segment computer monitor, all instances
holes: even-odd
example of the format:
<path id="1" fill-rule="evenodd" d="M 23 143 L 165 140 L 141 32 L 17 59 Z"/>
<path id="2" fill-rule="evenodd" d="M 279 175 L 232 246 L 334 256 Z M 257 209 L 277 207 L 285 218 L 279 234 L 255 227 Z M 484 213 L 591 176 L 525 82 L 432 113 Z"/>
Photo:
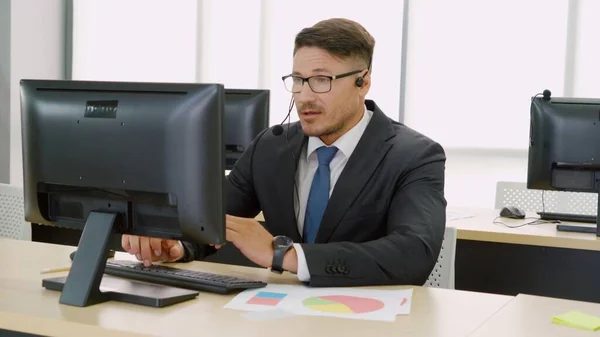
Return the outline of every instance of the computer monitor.
<path id="1" fill-rule="evenodd" d="M 84 306 L 107 300 L 107 296 L 99 290 L 111 237 L 127 234 L 193 241 L 199 243 L 225 243 L 223 119 L 224 87 L 220 84 L 130 83 L 77 81 L 21 80 L 22 135 L 25 219 L 29 222 L 83 230 L 72 266 L 62 289 L 60 303 Z"/>
<path id="2" fill-rule="evenodd" d="M 269 119 L 269 90 L 253 89 L 235 89 L 225 88 L 224 118 L 223 116 L 224 130 L 225 156 L 225 170 L 232 170 L 241 153 L 246 150 L 254 138 L 263 130 L 268 127 Z M 32 240 L 40 242 L 53 243 L 64 245 L 78 246 L 82 230 L 78 229 L 40 225 L 32 222 Z M 120 246 L 120 240 L 117 236 L 110 245 L 112 250 L 122 250 Z"/>
<path id="3" fill-rule="evenodd" d="M 600 99 L 551 97 L 546 95 L 542 97 L 533 97 L 531 105 L 530 136 L 528 158 L 527 187 L 531 189 L 598 193 L 600 189 Z M 559 225 L 558 229 L 564 231 L 590 232 L 600 236 L 600 227 L 596 216 L 596 228 L 581 226 L 573 226 Z M 600 215 L 600 201 L 597 207 Z"/>
<path id="4" fill-rule="evenodd" d="M 234 165 L 241 155 L 248 147 L 258 134 L 269 126 L 269 90 L 253 89 L 225 89 L 224 126 L 225 133 L 224 138 L 226 153 L 226 157 L 225 170 L 232 170 Z"/>

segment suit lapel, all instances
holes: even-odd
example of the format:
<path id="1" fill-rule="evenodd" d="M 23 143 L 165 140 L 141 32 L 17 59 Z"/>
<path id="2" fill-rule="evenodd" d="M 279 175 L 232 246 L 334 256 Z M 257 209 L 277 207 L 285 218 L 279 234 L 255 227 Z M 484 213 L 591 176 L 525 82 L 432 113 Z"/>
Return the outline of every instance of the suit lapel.
<path id="1" fill-rule="evenodd" d="M 385 141 L 395 135 L 391 122 L 375 104 L 373 101 L 367 101 L 367 107 L 374 112 L 370 122 L 337 181 L 331 196 L 316 238 L 316 243 L 324 243 L 328 241 L 340 221 L 364 187 L 371 176 L 391 146 L 391 145 Z"/>
<path id="2" fill-rule="evenodd" d="M 295 195 L 298 187 L 295 185 L 298 162 L 304 145 L 306 144 L 307 138 L 303 133 L 298 123 L 290 125 L 288 137 L 286 142 L 287 127 L 284 127 L 285 131 L 281 136 L 284 144 L 278 152 L 277 157 L 278 159 L 276 164 L 278 173 L 274 177 L 280 177 L 280 181 L 277 185 L 279 190 L 277 194 L 280 198 L 282 207 L 281 210 L 283 218 L 281 223 L 286 224 L 284 228 L 289 228 L 287 224 L 294 224 L 288 231 L 288 236 L 295 242 L 301 242 L 302 238 L 298 230 L 297 221 L 294 204 Z M 289 141 L 289 148 L 287 142 L 287 141 Z"/>

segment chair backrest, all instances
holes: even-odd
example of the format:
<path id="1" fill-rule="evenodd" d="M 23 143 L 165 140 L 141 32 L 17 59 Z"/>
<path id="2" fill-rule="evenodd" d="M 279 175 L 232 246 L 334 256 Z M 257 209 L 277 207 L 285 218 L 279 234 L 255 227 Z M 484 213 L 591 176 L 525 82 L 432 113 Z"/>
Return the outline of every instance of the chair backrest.
<path id="1" fill-rule="evenodd" d="M 497 181 L 496 191 L 495 208 L 500 209 L 506 206 L 515 206 L 529 212 L 538 212 L 542 211 L 560 213 L 588 215 L 596 215 L 598 204 L 598 197 L 597 193 L 570 192 L 560 191 L 547 191 L 528 189 L 525 182 L 513 182 Z"/>
<path id="2" fill-rule="evenodd" d="M 446 227 L 444 235 L 444 239 L 442 245 L 436 264 L 424 286 L 441 288 L 454 289 L 455 278 L 454 274 L 455 268 L 455 259 L 457 235 L 456 227 Z"/>
<path id="3" fill-rule="evenodd" d="M 24 220 L 24 210 L 23 191 L 21 187 L 10 185 L 0 184 L 0 237 L 15 239 L 31 240 L 31 225 Z"/>

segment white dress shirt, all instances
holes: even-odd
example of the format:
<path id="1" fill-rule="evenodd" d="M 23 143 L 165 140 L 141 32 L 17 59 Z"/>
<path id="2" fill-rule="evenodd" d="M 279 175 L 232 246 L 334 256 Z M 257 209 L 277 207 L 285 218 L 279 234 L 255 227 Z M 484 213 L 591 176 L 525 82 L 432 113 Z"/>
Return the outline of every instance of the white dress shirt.
<path id="1" fill-rule="evenodd" d="M 304 220 L 306 209 L 307 200 L 309 195 L 313 177 L 318 166 L 318 161 L 316 150 L 322 146 L 326 146 L 319 137 L 309 137 L 308 144 L 304 148 L 300 156 L 296 179 L 296 184 L 298 191 L 298 196 L 301 201 L 300 203 L 294 194 L 294 205 L 297 216 L 297 221 L 299 233 L 303 235 Z M 361 120 L 351 129 L 344 134 L 331 145 L 339 148 L 330 164 L 330 184 L 329 195 L 330 197 L 337 181 L 347 162 L 362 136 L 369 123 L 374 112 L 368 110 L 365 105 L 365 112 Z M 305 256 L 300 244 L 293 244 L 298 256 L 298 263 L 297 276 L 300 281 L 307 282 L 311 279 Z"/>

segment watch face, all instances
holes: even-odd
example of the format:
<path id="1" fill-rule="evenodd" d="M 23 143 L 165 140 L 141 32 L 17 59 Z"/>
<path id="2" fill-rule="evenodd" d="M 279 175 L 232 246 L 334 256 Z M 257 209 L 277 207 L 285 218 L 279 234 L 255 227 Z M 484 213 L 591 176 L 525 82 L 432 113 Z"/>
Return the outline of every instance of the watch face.
<path id="1" fill-rule="evenodd" d="M 280 248 L 286 248 L 292 245 L 294 243 L 293 242 L 289 237 L 283 236 L 276 236 L 274 239 L 274 247 L 275 249 Z"/>

